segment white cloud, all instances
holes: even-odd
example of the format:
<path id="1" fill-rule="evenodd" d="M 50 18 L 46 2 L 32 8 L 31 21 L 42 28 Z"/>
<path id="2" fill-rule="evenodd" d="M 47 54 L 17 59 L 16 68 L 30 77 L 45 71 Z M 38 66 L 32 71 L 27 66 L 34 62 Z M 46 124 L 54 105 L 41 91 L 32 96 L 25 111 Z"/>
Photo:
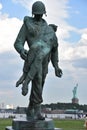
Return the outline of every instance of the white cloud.
<path id="1" fill-rule="evenodd" d="M 82 39 L 87 40 L 87 34 L 85 32 L 82 36 Z"/>
<path id="2" fill-rule="evenodd" d="M 2 4 L 0 2 L 0 11 L 2 8 Z"/>
<path id="3" fill-rule="evenodd" d="M 18 32 L 22 24 L 22 23 L 19 19 L 15 18 L 6 18 L 2 20 L 0 20 L 0 52 L 7 51 L 11 50 L 10 51 L 13 49 L 13 45 L 16 38 Z"/>
<path id="4" fill-rule="evenodd" d="M 71 29 L 67 24 L 66 29 L 66 31 L 62 30 L 64 29 L 57 30 L 59 31 L 57 35 L 59 35 L 59 41 L 60 49 L 60 53 L 61 59 L 66 60 L 70 60 L 70 61 L 82 58 L 87 58 L 87 50 L 86 52 L 87 48 L 87 29 L 86 28 L 84 29 L 79 29 L 71 27 Z M 69 30 L 70 32 L 71 30 L 76 33 L 78 34 L 76 35 L 80 35 L 80 36 L 79 40 L 75 43 L 69 43 L 69 42 L 64 40 L 65 38 L 69 38 L 70 36 Z"/>
<path id="5" fill-rule="evenodd" d="M 22 24 L 22 21 L 18 20 L 20 19 L 14 18 L 9 18 L 9 14 L 4 13 L 4 15 L 1 10 L 3 7 L 1 3 L 0 4 L 0 53 L 4 51 L 9 51 L 10 50 L 11 51 L 13 49 L 13 45 L 16 38 L 18 32 Z"/>

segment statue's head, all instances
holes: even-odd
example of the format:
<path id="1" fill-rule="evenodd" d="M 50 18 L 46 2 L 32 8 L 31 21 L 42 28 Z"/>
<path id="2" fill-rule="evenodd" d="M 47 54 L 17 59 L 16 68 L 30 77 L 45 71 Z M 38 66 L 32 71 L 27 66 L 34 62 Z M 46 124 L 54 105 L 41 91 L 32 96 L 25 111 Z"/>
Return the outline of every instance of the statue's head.
<path id="1" fill-rule="evenodd" d="M 46 11 L 44 3 L 40 1 L 36 1 L 32 6 L 32 15 L 41 15 L 46 14 Z"/>

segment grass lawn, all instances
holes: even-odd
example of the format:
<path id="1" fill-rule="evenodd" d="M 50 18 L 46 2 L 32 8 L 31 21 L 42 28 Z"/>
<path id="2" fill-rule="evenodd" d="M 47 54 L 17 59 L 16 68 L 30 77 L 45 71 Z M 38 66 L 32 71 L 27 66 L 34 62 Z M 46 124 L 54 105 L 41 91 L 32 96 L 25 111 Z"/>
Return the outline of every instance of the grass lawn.
<path id="1" fill-rule="evenodd" d="M 56 120 L 58 119 L 54 120 L 55 127 L 59 128 L 63 128 L 63 130 L 86 130 L 83 125 L 84 125 L 84 120 Z"/>
<path id="2" fill-rule="evenodd" d="M 5 127 L 13 125 L 12 124 L 12 119 L 7 119 L 1 118 L 0 121 L 0 130 L 5 130 Z"/>
<path id="3" fill-rule="evenodd" d="M 84 120 L 61 120 L 55 119 L 57 120 L 54 120 L 55 127 L 58 128 L 63 128 L 63 130 L 87 130 L 83 127 L 84 123 Z M 4 129 L 8 126 L 11 126 L 12 124 L 12 119 L 0 119 L 0 130 L 6 130 Z"/>

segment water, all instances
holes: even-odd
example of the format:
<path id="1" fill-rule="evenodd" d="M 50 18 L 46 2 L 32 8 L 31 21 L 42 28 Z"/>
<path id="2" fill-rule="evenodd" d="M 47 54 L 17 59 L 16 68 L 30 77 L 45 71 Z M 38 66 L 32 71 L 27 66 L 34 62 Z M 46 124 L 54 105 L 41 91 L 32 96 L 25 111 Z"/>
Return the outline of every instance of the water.
<path id="1" fill-rule="evenodd" d="M 77 119 L 79 117 L 75 114 L 42 114 L 48 118 L 52 118 L 65 119 Z M 26 117 L 26 115 L 25 114 L 21 114 L 7 113 L 0 113 L 0 118 L 9 118 L 16 117 L 14 118 Z"/>
<path id="2" fill-rule="evenodd" d="M 26 117 L 26 115 L 24 114 L 20 114 L 8 113 L 0 113 L 0 118 L 12 118 L 16 117 L 14 118 Z"/>
<path id="3" fill-rule="evenodd" d="M 53 118 L 64 119 L 68 118 L 66 119 L 74 119 L 78 118 L 78 116 L 74 114 L 47 114 L 48 119 L 49 118 Z"/>

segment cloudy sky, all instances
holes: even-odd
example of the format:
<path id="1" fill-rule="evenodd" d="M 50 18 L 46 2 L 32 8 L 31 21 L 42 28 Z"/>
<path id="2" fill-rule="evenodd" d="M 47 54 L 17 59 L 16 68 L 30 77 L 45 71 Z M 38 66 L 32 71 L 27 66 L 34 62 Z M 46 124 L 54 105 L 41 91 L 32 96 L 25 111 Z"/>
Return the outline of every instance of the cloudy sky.
<path id="1" fill-rule="evenodd" d="M 71 102 L 72 96 L 73 98 L 73 93 L 72 91 L 78 82 L 77 95 L 78 99 L 79 97 L 79 104 L 87 104 L 87 0 L 42 0 L 44 3 L 46 7 L 47 13 L 47 17 L 44 16 L 44 19 L 49 23 L 53 23 L 57 25 L 58 25 L 57 38 L 58 36 L 59 44 L 59 64 L 63 71 L 63 77 L 59 78 L 55 76 L 53 67 L 52 66 L 50 62 L 49 66 L 49 73 L 48 73 L 44 87 L 43 94 L 44 104 L 48 103 L 67 102 L 65 103 Z M 16 107 L 17 106 L 28 106 L 29 94 L 25 97 L 21 95 L 21 86 L 18 88 L 15 87 L 15 84 L 18 79 L 21 75 L 22 74 L 23 62 L 19 55 L 15 50 L 13 46 L 14 43 L 18 33 L 22 25 L 23 19 L 26 15 L 32 16 L 31 13 L 31 9 L 32 5 L 35 0 L 0 0 L 0 104 L 4 103 L 5 105 L 8 104 L 12 104 Z"/>

